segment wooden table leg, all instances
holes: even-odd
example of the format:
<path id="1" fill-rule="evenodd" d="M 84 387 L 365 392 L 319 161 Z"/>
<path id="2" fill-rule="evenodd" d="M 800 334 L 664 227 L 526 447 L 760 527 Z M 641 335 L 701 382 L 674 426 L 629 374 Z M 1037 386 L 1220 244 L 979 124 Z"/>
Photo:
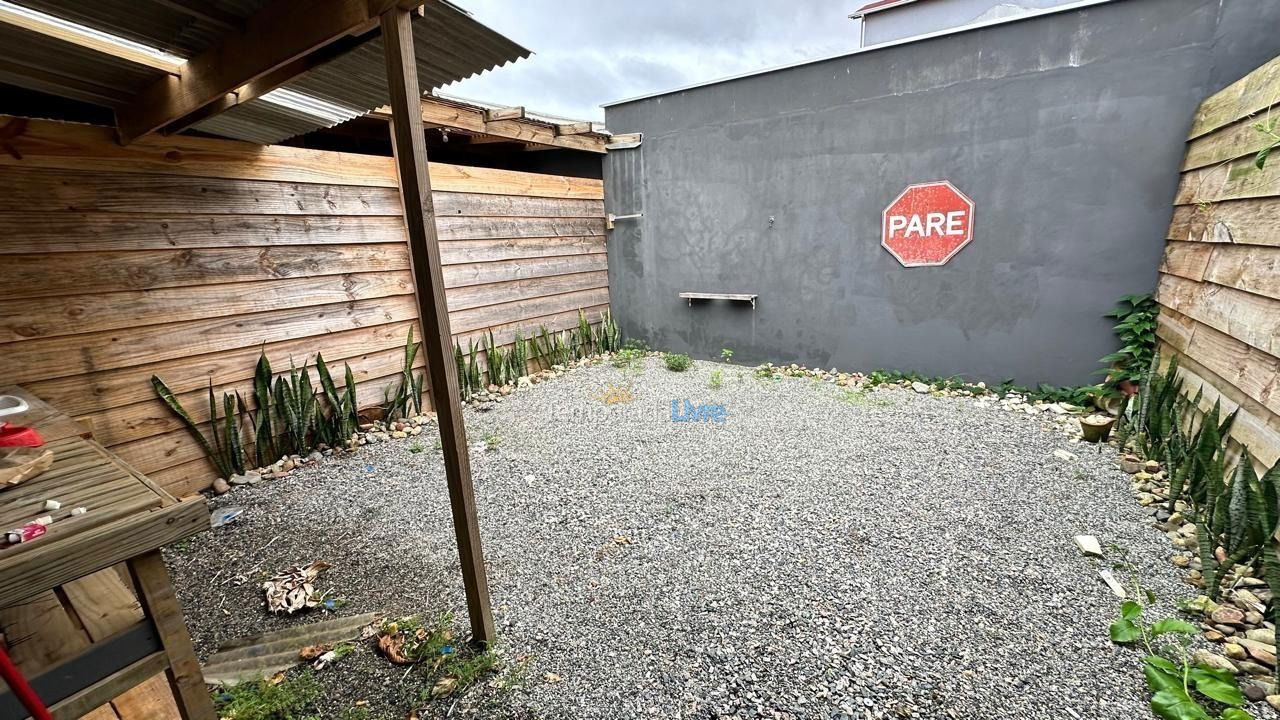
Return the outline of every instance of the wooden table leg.
<path id="1" fill-rule="evenodd" d="M 168 678 L 184 720 L 217 720 L 211 698 L 205 686 L 200 666 L 186 626 L 183 614 L 174 592 L 160 552 L 153 551 L 129 560 L 127 564 L 139 593 L 139 601 L 145 613 L 152 619 L 169 661 Z"/>

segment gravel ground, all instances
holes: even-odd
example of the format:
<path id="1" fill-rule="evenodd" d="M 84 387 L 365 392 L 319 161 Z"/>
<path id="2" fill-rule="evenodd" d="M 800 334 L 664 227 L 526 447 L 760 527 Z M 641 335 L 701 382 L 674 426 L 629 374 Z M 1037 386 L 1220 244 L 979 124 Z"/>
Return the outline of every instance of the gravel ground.
<path id="1" fill-rule="evenodd" d="M 1193 593 L 1168 563 L 1172 548 L 1130 496 L 1127 479 L 1114 466 L 1114 450 L 1075 445 L 1045 421 L 960 398 L 936 398 L 896 388 L 842 398 L 843 389 L 802 379 L 757 380 L 750 369 L 701 361 L 685 373 L 671 373 L 652 357 L 643 372 L 596 366 L 523 390 L 486 412 L 466 410 L 471 441 L 493 434 L 500 438 L 499 450 L 472 449 L 472 462 L 495 613 L 507 657 L 532 657 L 525 685 L 505 691 L 483 688 L 427 706 L 422 717 L 632 718 L 643 717 L 1128 719 L 1150 717 L 1137 652 L 1113 647 L 1106 634 L 1118 604 L 1074 546 L 1071 536 L 1086 532 L 1127 549 L 1142 579 L 1167 605 Z M 466 617 L 440 456 L 430 435 L 376 445 L 216 499 L 216 506 L 245 506 L 242 519 L 170 550 L 167 556 L 201 656 L 235 637 L 317 619 L 267 617 L 258 587 L 263 573 L 322 558 L 334 564 L 318 585 L 348 602 L 340 613 L 456 613 L 462 630 Z M 369 718 L 403 718 L 414 677 L 364 648 L 318 674 L 327 689 L 321 717 L 334 717 L 358 700 L 368 701 Z M 670 401 L 724 404 L 724 423 L 672 423 Z M 637 401 L 606 406 L 596 397 L 610 385 L 631 385 Z M 708 389 L 709 374 L 719 367 L 724 387 Z M 1053 456 L 1056 448 L 1078 454 L 1072 462 Z"/>

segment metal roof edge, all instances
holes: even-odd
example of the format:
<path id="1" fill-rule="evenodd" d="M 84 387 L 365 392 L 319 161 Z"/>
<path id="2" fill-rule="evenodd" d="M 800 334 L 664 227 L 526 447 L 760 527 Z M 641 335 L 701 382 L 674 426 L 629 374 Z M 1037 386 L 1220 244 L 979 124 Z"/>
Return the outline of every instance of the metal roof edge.
<path id="1" fill-rule="evenodd" d="M 871 46 L 843 52 L 694 83 L 666 90 L 658 91 L 600 104 L 602 109 L 751 77 L 862 54 L 971 31 L 1028 20 L 1050 15 L 1084 9 L 1094 6 L 1116 2 L 1120 0 L 1079 0 L 1075 2 L 1055 7 L 1031 11 L 1017 16 L 999 18 Z"/>
<path id="2" fill-rule="evenodd" d="M 898 0 L 895 2 L 880 4 L 874 3 L 870 3 L 871 7 L 865 6 L 855 11 L 848 16 L 850 18 L 859 18 L 882 11 L 891 9 L 916 2 L 918 0 Z"/>

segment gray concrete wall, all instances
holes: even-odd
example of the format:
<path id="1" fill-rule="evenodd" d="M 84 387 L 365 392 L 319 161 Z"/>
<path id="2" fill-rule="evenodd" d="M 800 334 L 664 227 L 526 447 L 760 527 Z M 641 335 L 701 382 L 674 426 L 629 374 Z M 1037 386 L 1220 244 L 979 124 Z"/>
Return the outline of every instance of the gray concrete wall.
<path id="1" fill-rule="evenodd" d="M 792 362 L 854 370 L 890 368 L 995 381 L 1011 377 L 1023 383 L 1079 384 L 1096 381 L 1097 359 L 1116 347 L 1106 313 L 1120 295 L 1153 289 L 1190 120 L 1201 99 L 1280 53 L 1280 2 L 1259 0 L 1122 0 L 705 86 L 606 108 L 612 131 L 645 133 L 640 149 L 612 152 L 606 159 L 606 204 L 614 214 L 644 211 L 641 221 L 620 221 L 608 243 L 613 307 L 624 333 L 659 347 L 711 358 L 730 346 L 741 363 Z M 948 179 L 977 203 L 974 241 L 943 267 L 905 269 L 880 247 L 881 212 L 909 183 Z M 690 307 L 676 296 L 681 291 L 758 293 L 758 307 L 717 301 Z"/>
<path id="2" fill-rule="evenodd" d="M 1016 16 L 1027 12 L 1067 4 L 1075 0 L 927 0 L 871 13 L 864 18 L 863 41 L 866 46 L 932 33 L 983 21 Z"/>

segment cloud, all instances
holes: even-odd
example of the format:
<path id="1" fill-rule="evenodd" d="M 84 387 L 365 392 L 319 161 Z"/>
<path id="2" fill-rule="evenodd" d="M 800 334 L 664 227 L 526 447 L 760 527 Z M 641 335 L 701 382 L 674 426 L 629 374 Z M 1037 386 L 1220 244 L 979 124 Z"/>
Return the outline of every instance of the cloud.
<path id="1" fill-rule="evenodd" d="M 575 6 L 549 0 L 458 0 L 480 21 L 534 51 L 532 57 L 442 89 L 447 93 L 579 119 L 603 120 L 602 103 L 736 74 L 856 49 L 858 26 L 846 16 L 863 3 L 825 0 L 741 0 L 735 3 L 699 3 L 680 0 L 650 0 L 646 3 L 598 2 Z"/>

